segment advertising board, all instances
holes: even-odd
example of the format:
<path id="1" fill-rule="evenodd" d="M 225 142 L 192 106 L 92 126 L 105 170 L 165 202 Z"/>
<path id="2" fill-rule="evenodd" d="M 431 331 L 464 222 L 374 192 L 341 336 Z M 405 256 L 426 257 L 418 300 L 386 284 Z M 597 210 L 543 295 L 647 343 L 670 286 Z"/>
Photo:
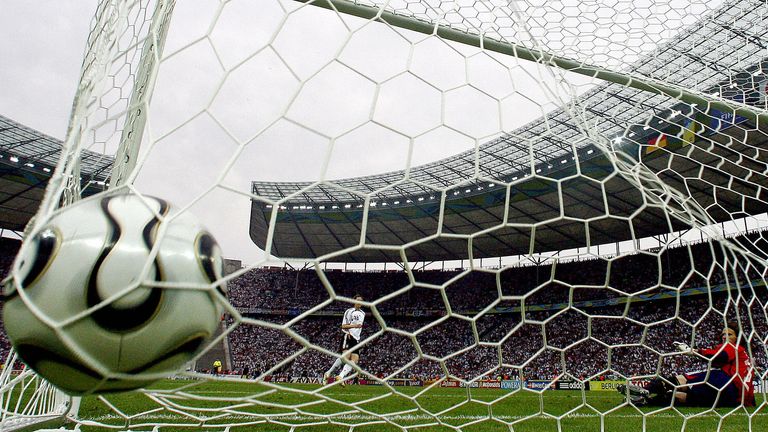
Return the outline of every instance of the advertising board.
<path id="1" fill-rule="evenodd" d="M 580 390 L 584 388 L 584 383 L 578 381 L 566 380 L 558 380 L 555 384 L 555 389 L 560 390 Z"/>
<path id="2" fill-rule="evenodd" d="M 501 389 L 512 390 L 516 390 L 520 388 L 521 388 L 521 381 L 519 380 L 502 380 L 500 383 L 500 387 Z"/>
<path id="3" fill-rule="evenodd" d="M 526 380 L 525 383 L 525 388 L 533 390 L 540 390 L 544 389 L 553 388 L 553 382 L 545 380 Z"/>
<path id="4" fill-rule="evenodd" d="M 589 381 L 589 391 L 617 391 L 617 386 L 621 384 L 626 384 L 626 381 L 621 381 L 608 380 L 604 381 Z"/>

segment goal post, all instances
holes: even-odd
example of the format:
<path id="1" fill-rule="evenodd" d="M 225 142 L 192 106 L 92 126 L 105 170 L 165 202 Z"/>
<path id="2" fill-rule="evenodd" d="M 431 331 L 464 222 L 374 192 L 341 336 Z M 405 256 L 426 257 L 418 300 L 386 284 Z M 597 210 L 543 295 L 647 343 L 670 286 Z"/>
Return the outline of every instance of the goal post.
<path id="1" fill-rule="evenodd" d="M 15 353 L 11 352 L 5 360 L 0 377 L 0 428 L 7 431 L 39 430 L 46 427 L 55 428 L 66 423 L 68 417 L 76 418 L 80 399 L 71 397 L 62 392 L 39 377 L 30 369 L 14 369 L 15 365 L 20 364 Z"/>
<path id="2" fill-rule="evenodd" d="M 143 135 L 149 106 L 159 64 L 163 54 L 163 48 L 171 18 L 175 0 L 159 0 L 155 6 L 152 17 L 150 26 L 141 51 L 140 62 L 129 105 L 129 111 L 115 157 L 116 163 L 110 176 L 110 187 L 115 188 L 128 183 L 131 174 L 136 164 Z"/>

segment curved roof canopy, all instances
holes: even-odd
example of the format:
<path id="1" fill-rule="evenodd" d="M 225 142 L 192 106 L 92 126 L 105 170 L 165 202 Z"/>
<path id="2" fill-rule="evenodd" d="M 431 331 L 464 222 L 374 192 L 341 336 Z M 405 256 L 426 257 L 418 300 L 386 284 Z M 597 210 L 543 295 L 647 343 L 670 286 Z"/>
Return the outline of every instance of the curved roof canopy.
<path id="1" fill-rule="evenodd" d="M 42 199 L 45 187 L 60 157 L 62 145 L 61 141 L 0 115 L 0 228 L 21 231 L 37 210 Z M 102 189 L 113 162 L 112 157 L 86 150 L 81 155 L 81 172 L 84 194 L 88 195 Z"/>
<path id="2" fill-rule="evenodd" d="M 313 258 L 361 244 L 363 210 L 368 196 L 368 222 L 364 243 L 374 246 L 331 258 L 340 261 L 402 260 L 397 246 L 427 238 L 404 251 L 409 259 L 422 261 L 500 256 L 597 244 L 656 234 L 685 227 L 685 223 L 667 220 L 664 210 L 643 204 L 647 202 L 636 186 L 614 175 L 613 165 L 564 110 L 557 110 L 502 137 L 452 157 L 404 171 L 339 180 L 316 185 L 301 183 L 252 182 L 252 193 L 270 202 L 252 200 L 250 236 L 257 245 L 264 248 L 273 212 L 277 210 L 271 253 L 284 258 Z M 603 136 L 623 138 L 612 146 L 641 161 L 671 186 L 688 192 L 716 220 L 730 219 L 735 215 L 765 211 L 766 134 L 737 118 L 684 105 L 672 98 L 645 93 L 613 83 L 593 88 L 576 101 L 583 123 L 593 125 Z M 763 57 L 768 39 L 766 4 L 743 1 L 725 3 L 713 16 L 690 27 L 631 68 L 630 72 L 749 103 L 765 103 L 757 93 L 768 69 Z M 0 228 L 21 230 L 38 207 L 44 187 L 60 155 L 62 142 L 0 115 Z M 85 150 L 80 164 L 86 194 L 102 189 L 114 160 L 109 156 Z M 685 142 L 678 139 L 686 120 L 700 121 L 699 142 Z M 666 135 L 670 139 L 665 151 L 646 153 L 648 143 Z M 584 176 L 565 181 L 578 169 Z M 442 222 L 438 217 L 443 201 L 445 208 Z M 508 225 L 500 228 L 506 211 Z"/>
<path id="3" fill-rule="evenodd" d="M 265 247 L 271 216 L 277 210 L 271 254 L 284 258 L 310 259 L 360 245 L 367 196 L 366 248 L 329 258 L 338 261 L 398 261 L 402 259 L 395 247 L 442 234 L 405 249 L 409 260 L 424 261 L 506 256 L 533 251 L 553 251 L 649 236 L 685 228 L 687 224 L 667 218 L 665 210 L 648 204 L 638 187 L 615 175 L 613 165 L 569 113 L 558 109 L 510 133 L 467 152 L 410 170 L 313 184 L 298 182 L 252 182 L 252 193 L 270 202 L 252 200 L 250 235 L 258 247 Z M 588 91 L 575 102 L 582 117 L 580 124 L 591 124 L 603 136 L 615 139 L 608 146 L 640 161 L 671 186 L 687 192 L 716 220 L 731 219 L 736 214 L 764 212 L 768 201 L 760 189 L 765 186 L 766 154 L 766 128 L 758 129 L 732 114 L 684 104 L 675 99 L 609 83 Z M 689 27 L 631 68 L 630 73 L 657 78 L 674 84 L 765 108 L 765 98 L 759 93 L 768 65 L 763 58 L 768 37 L 764 6 L 745 7 L 746 2 L 728 2 L 711 17 Z M 695 139 L 680 139 L 693 122 L 698 122 Z M 663 140 L 667 149 L 653 153 L 647 149 L 658 140 Z M 445 196 L 444 218 L 439 220 L 443 192 Z M 584 176 L 557 182 L 580 171 Z M 506 227 L 502 227 L 505 210 L 509 213 Z M 738 153 L 748 156 L 733 164 Z"/>

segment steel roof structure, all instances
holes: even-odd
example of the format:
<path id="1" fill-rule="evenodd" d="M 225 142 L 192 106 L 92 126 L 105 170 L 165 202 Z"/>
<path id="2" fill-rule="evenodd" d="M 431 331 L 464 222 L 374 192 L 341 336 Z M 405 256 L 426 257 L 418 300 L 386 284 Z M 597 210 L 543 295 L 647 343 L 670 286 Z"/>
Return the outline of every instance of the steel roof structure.
<path id="1" fill-rule="evenodd" d="M 739 73 L 748 75 L 759 68 L 768 47 L 768 8 L 763 2 L 743 1 L 726 4 L 712 21 L 703 21 L 687 30 L 632 68 L 632 72 L 645 76 L 661 79 L 678 85 L 711 93 L 715 92 L 726 98 L 733 98 L 739 91 L 729 86 Z M 529 146 L 533 147 L 533 163 L 548 165 L 565 157 L 573 157 L 574 149 L 587 144 L 578 126 L 573 124 L 570 114 L 559 109 L 507 135 L 482 145 L 477 152 L 470 150 L 448 158 L 411 169 L 409 177 L 414 182 L 377 194 L 377 198 L 425 194 L 430 192 L 430 188 L 423 185 L 439 188 L 450 187 L 472 178 L 476 159 L 480 159 L 478 176 L 499 179 L 513 176 L 516 172 L 530 171 Z M 628 128 L 634 125 L 645 126 L 652 115 L 679 102 L 669 97 L 651 94 L 614 84 L 608 84 L 593 89 L 580 98 L 585 123 L 592 124 L 607 136 L 622 136 Z M 296 201 L 311 203 L 345 201 L 349 199 L 345 192 L 320 188 L 306 191 L 309 182 L 254 182 L 252 187 L 254 194 L 276 201 L 304 190 Z M 332 181 L 338 186 L 365 194 L 377 191 L 403 178 L 404 170 L 390 173 Z M 751 4 L 755 7 L 745 8 L 745 4 Z"/>
<path id="2" fill-rule="evenodd" d="M 613 172 L 605 156 L 564 110 L 557 110 L 510 133 L 472 150 L 426 165 L 380 175 L 343 179 L 315 185 L 301 182 L 252 182 L 252 193 L 269 201 L 252 200 L 250 236 L 258 246 L 265 247 L 272 213 L 278 209 L 271 253 L 282 258 L 310 259 L 360 245 L 365 197 L 369 196 L 368 226 L 363 241 L 369 247 L 329 258 L 338 261 L 399 261 L 403 258 L 394 247 L 436 235 L 442 193 L 446 193 L 445 214 L 440 232 L 446 235 L 408 247 L 405 254 L 412 260 L 425 261 L 505 256 L 532 251 L 559 250 L 588 244 L 597 244 L 642 237 L 684 228 L 684 224 L 668 221 L 660 209 L 647 208 L 633 217 L 631 224 L 620 219 L 645 203 L 637 187 L 617 178 L 604 184 L 607 197 L 620 197 L 607 204 L 610 217 L 590 223 L 562 221 L 537 227 L 536 242 L 531 242 L 531 230 L 506 227 L 476 238 L 470 243 L 466 238 L 453 237 L 480 233 L 502 223 L 507 191 L 511 194 L 508 223 L 533 224 L 559 215 L 558 186 L 551 179 L 563 178 L 578 167 L 584 172 L 593 172 L 596 178 L 605 179 Z M 650 168 L 660 173 L 668 164 L 680 164 L 677 178 L 664 174 L 664 180 L 686 189 L 701 203 L 717 203 L 707 207 L 717 219 L 729 218 L 732 211 L 764 212 L 766 200 L 747 183 L 764 185 L 765 155 L 761 152 L 753 158 L 755 166 L 723 173 L 708 170 L 697 184 L 684 178 L 695 178 L 703 165 L 721 162 L 722 153 L 734 151 L 727 135 L 737 135 L 758 148 L 766 148 L 765 130 L 760 131 L 723 113 L 685 105 L 673 98 L 647 93 L 612 83 L 593 88 L 575 101 L 585 124 L 593 125 L 604 136 L 616 138 L 617 146 L 639 159 L 642 147 L 663 132 L 680 131 L 681 122 L 693 119 L 707 123 L 707 141 L 683 150 L 694 163 L 664 151 L 642 160 Z M 730 99 L 753 104 L 764 101 L 757 92 L 768 68 L 763 58 L 768 42 L 768 8 L 764 3 L 745 0 L 724 5 L 709 19 L 699 21 L 632 67 L 629 72 Z M 606 214 L 600 184 L 584 181 L 562 183 L 563 207 L 571 201 L 593 210 L 584 212 L 583 219 Z M 721 193 L 744 176 L 750 176 L 750 182 L 740 182 L 752 199 L 742 199 Z M 714 140 L 729 143 L 730 150 L 709 152 L 694 150 Z M 755 152 L 750 146 L 742 151 Z"/>
<path id="3" fill-rule="evenodd" d="M 18 231 L 23 230 L 29 220 L 37 210 L 42 199 L 44 190 L 60 156 L 62 145 L 61 141 L 0 115 L 0 228 Z M 91 194 L 103 188 L 114 158 L 96 152 L 84 151 L 81 158 L 81 174 L 83 178 L 84 194 Z"/>
<path id="4" fill-rule="evenodd" d="M 252 193 L 272 202 L 252 201 L 250 236 L 257 245 L 264 248 L 273 212 L 278 209 L 271 252 L 278 257 L 311 259 L 361 244 L 364 196 L 369 196 L 368 223 L 363 242 L 373 246 L 330 258 L 337 261 L 401 261 L 399 245 L 418 241 L 404 251 L 408 259 L 423 261 L 503 256 L 532 251 L 559 250 L 589 244 L 606 243 L 685 227 L 685 223 L 667 220 L 665 212 L 652 206 L 636 211 L 645 201 L 637 187 L 619 178 L 610 178 L 613 167 L 565 111 L 557 110 L 510 133 L 467 152 L 406 171 L 338 180 L 324 184 L 252 182 Z M 765 212 L 766 146 L 766 131 L 720 113 L 701 111 L 701 107 L 682 106 L 676 99 L 641 92 L 612 83 L 591 89 L 575 101 L 585 124 L 590 124 L 604 136 L 623 138 L 619 145 L 675 187 L 685 189 L 718 221 L 737 213 Z M 691 26 L 632 67 L 630 72 L 749 103 L 757 102 L 755 93 L 768 68 L 763 58 L 768 42 L 768 6 L 762 1 L 744 0 L 725 4 L 710 18 Z M 0 115 L 0 228 L 22 230 L 39 204 L 44 187 L 60 155 L 61 142 Z M 662 133 L 679 132 L 681 121 L 693 118 L 707 123 L 700 135 L 708 139 L 689 146 L 671 145 L 666 150 L 644 155 L 640 146 Z M 113 162 L 112 157 L 86 150 L 80 163 L 86 194 L 102 188 Z M 446 197 L 440 237 L 436 237 L 442 194 Z M 548 223 L 561 212 L 559 193 L 563 198 L 563 213 L 575 219 Z M 586 176 L 557 183 L 578 169 Z M 507 210 L 509 225 L 498 229 Z M 739 147 L 728 138 L 732 136 L 747 144 Z M 702 169 L 717 163 L 718 170 Z M 537 224 L 533 242 L 531 224 Z M 669 118 L 676 112 L 683 113 L 676 119 Z M 712 148 L 711 141 L 724 143 Z"/>

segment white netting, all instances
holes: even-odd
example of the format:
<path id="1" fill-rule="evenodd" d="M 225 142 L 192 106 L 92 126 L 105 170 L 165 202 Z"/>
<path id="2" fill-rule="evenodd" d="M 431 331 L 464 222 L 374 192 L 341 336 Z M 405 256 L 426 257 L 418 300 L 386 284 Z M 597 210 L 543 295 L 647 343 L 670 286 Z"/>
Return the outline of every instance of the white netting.
<path id="1" fill-rule="evenodd" d="M 766 366 L 766 239 L 762 229 L 766 208 L 766 77 L 763 73 L 768 5 L 749 1 L 592 2 L 420 1 L 358 2 L 232 1 L 228 2 L 104 1 L 96 13 L 63 156 L 30 233 L 39 233 L 59 205 L 106 184 L 169 200 L 199 217 L 218 239 L 226 256 L 244 259 L 250 265 L 231 269 L 223 330 L 197 362 L 197 368 L 137 393 L 85 397 L 75 420 L 79 425 L 137 429 L 254 427 L 267 430 L 322 425 L 348 431 L 370 428 L 501 430 L 518 427 L 609 428 L 624 424 L 680 429 L 693 425 L 739 430 L 762 421 Z M 691 408 L 678 401 L 648 409 L 628 395 L 596 391 L 629 381 L 637 384 L 713 365 L 711 358 L 677 353 L 674 340 L 699 348 L 716 346 L 726 322 L 738 322 L 742 343 L 754 363 L 757 407 Z M 339 357 L 339 320 L 361 293 L 366 314 L 359 363 L 352 367 L 361 386 L 319 385 L 324 371 Z M 113 174 L 89 171 L 89 160 L 117 156 Z M 233 375 L 207 375 L 213 359 L 223 359 Z M 281 259 L 308 264 L 303 270 L 270 268 Z M 552 396 L 549 388 L 573 390 L 568 397 Z M 190 287 L 151 281 L 149 285 L 178 289 Z M 147 277 L 154 254 L 140 272 Z"/>

